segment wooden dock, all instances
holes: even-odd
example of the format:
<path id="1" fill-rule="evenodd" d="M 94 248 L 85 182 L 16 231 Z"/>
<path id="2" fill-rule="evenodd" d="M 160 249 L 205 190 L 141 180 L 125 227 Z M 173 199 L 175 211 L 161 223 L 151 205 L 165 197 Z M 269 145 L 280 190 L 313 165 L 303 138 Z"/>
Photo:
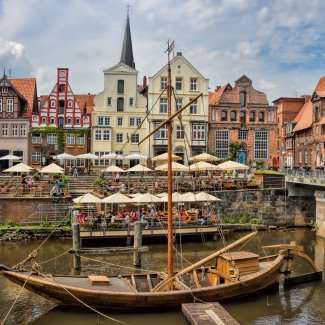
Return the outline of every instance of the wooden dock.
<path id="1" fill-rule="evenodd" d="M 182 311 L 191 325 L 196 325 L 240 325 L 217 301 L 212 303 L 198 303 L 182 304 Z"/>

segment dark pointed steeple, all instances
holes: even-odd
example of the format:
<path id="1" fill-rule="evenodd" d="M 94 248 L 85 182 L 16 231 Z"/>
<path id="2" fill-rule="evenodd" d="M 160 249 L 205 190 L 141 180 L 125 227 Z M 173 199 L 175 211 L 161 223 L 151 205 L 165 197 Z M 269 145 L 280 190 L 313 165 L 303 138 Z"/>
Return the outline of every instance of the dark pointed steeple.
<path id="1" fill-rule="evenodd" d="M 129 19 L 129 5 L 128 7 L 126 23 L 124 38 L 120 62 L 121 62 L 135 69 L 135 64 L 133 56 L 132 42 L 131 35 Z"/>

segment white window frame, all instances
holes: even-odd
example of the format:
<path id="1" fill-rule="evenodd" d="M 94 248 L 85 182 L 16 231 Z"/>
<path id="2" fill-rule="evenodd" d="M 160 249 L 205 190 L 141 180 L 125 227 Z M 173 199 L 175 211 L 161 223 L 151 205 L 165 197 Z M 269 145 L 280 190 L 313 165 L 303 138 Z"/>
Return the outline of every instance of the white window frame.
<path id="1" fill-rule="evenodd" d="M 2 112 L 2 111 L 3 103 L 2 105 L 3 101 L 2 103 L 2 98 L 0 98 L 0 112 Z"/>
<path id="2" fill-rule="evenodd" d="M 41 163 L 41 152 L 33 152 L 31 158 L 32 158 L 32 162 L 37 162 Z"/>
<path id="3" fill-rule="evenodd" d="M 176 139 L 181 140 L 185 139 L 184 138 L 184 131 L 181 126 L 177 125 L 176 128 Z"/>
<path id="4" fill-rule="evenodd" d="M 197 78 L 190 78 L 190 91 L 197 91 L 198 87 L 197 88 L 198 80 Z"/>
<path id="5" fill-rule="evenodd" d="M 117 126 L 123 126 L 123 117 L 117 117 Z"/>
<path id="6" fill-rule="evenodd" d="M 175 82 L 175 89 L 178 90 L 182 90 L 183 84 L 183 78 L 179 77 L 176 77 Z"/>
<path id="7" fill-rule="evenodd" d="M 72 103 L 73 105 L 73 101 L 72 100 L 68 100 L 68 108 L 72 108 L 73 107 Z"/>
<path id="8" fill-rule="evenodd" d="M 14 110 L 14 99 L 12 98 L 7 98 L 6 107 L 6 112 L 13 112 Z"/>
<path id="9" fill-rule="evenodd" d="M 54 117 L 50 117 L 50 124 L 55 124 L 55 118 Z"/>
<path id="10" fill-rule="evenodd" d="M 164 140 L 168 138 L 168 127 L 169 126 L 165 125 L 155 132 L 155 139 Z M 157 126 L 161 123 L 157 123 L 156 128 Z"/>
<path id="11" fill-rule="evenodd" d="M 229 143 L 230 137 L 229 130 L 216 130 L 215 133 L 215 150 L 217 157 L 221 158 L 225 158 L 228 157 L 229 151 Z"/>
<path id="12" fill-rule="evenodd" d="M 13 137 L 18 137 L 18 124 L 12 124 L 11 131 L 13 132 L 11 132 Z"/>
<path id="13" fill-rule="evenodd" d="M 238 140 L 247 140 L 248 138 L 248 131 L 246 130 L 238 130 Z"/>
<path id="14" fill-rule="evenodd" d="M 116 133 L 116 143 L 123 143 L 124 139 L 124 134 L 122 133 Z"/>
<path id="15" fill-rule="evenodd" d="M 135 98 L 131 97 L 129 99 L 129 106 L 133 106 L 134 104 L 134 99 Z"/>
<path id="16" fill-rule="evenodd" d="M 111 106 L 112 104 L 112 97 L 107 97 L 107 106 Z"/>
<path id="17" fill-rule="evenodd" d="M 107 166 L 109 163 L 109 159 L 96 159 L 93 161 L 93 165 L 96 166 Z M 107 151 L 101 152 L 103 151 L 95 151 L 94 153 L 95 155 L 100 157 L 104 155 L 111 153 Z"/>
<path id="18" fill-rule="evenodd" d="M 24 124 L 20 124 L 19 127 L 19 136 L 22 137 L 26 136 L 26 125 Z"/>
<path id="19" fill-rule="evenodd" d="M 167 111 L 168 107 L 167 109 L 168 104 L 166 103 L 168 103 L 167 98 L 160 98 L 159 109 L 159 113 L 162 114 L 167 114 Z"/>
<path id="20" fill-rule="evenodd" d="M 46 124 L 46 117 L 44 116 L 42 117 L 41 118 L 41 124 Z"/>
<path id="21" fill-rule="evenodd" d="M 85 145 L 85 134 L 81 134 L 83 135 L 77 135 L 76 140 L 77 145 Z"/>
<path id="22" fill-rule="evenodd" d="M 264 160 L 268 159 L 268 131 L 262 130 L 256 130 L 254 133 L 254 159 Z"/>
<path id="23" fill-rule="evenodd" d="M 190 104 L 190 114 L 197 114 L 197 100 L 196 100 Z"/>
<path id="24" fill-rule="evenodd" d="M 110 126 L 111 124 L 111 118 L 106 116 L 99 116 L 98 119 L 98 126 Z"/>
<path id="25" fill-rule="evenodd" d="M 8 137 L 9 133 L 9 129 L 8 124 L 2 124 L 1 127 L 1 135 L 4 137 Z"/>
<path id="26" fill-rule="evenodd" d="M 138 133 L 135 133 L 131 134 L 131 140 L 130 142 L 134 144 L 137 143 L 139 143 L 140 139 L 140 137 Z"/>
<path id="27" fill-rule="evenodd" d="M 160 88 L 161 90 L 166 89 L 167 89 L 167 77 L 163 76 L 160 78 Z"/>
<path id="28" fill-rule="evenodd" d="M 75 125 L 80 125 L 80 118 L 78 117 L 76 118 L 75 119 Z"/>
<path id="29" fill-rule="evenodd" d="M 74 145 L 75 143 L 75 135 L 73 134 L 67 134 L 66 137 L 66 144 L 69 145 Z"/>
<path id="30" fill-rule="evenodd" d="M 55 100 L 51 100 L 50 102 L 50 106 L 51 108 L 55 108 L 56 106 L 56 101 Z"/>
<path id="31" fill-rule="evenodd" d="M 109 130 L 102 130 L 102 141 L 110 141 L 111 139 L 111 131 Z"/>
<path id="32" fill-rule="evenodd" d="M 69 117 L 67 119 L 67 124 L 70 125 L 72 124 L 72 119 L 73 118 Z"/>
<path id="33" fill-rule="evenodd" d="M 42 135 L 40 134 L 32 134 L 32 144 L 41 144 L 42 142 Z"/>
<path id="34" fill-rule="evenodd" d="M 8 93 L 8 87 L 7 86 L 3 86 L 2 89 L 2 93 Z"/>
<path id="35" fill-rule="evenodd" d="M 201 141 L 206 139 L 206 125 L 204 124 L 193 124 L 192 129 L 192 137 L 193 141 Z"/>
<path id="36" fill-rule="evenodd" d="M 175 106 L 176 104 L 176 111 L 177 111 L 182 108 L 183 104 L 183 102 L 182 98 L 177 98 L 176 101 Z"/>
<path id="37" fill-rule="evenodd" d="M 54 145 L 57 144 L 57 134 L 55 133 L 51 133 L 47 134 L 47 143 L 50 144 Z"/>
<path id="38" fill-rule="evenodd" d="M 94 130 L 94 140 L 97 141 L 101 141 L 102 139 L 102 134 L 101 130 Z"/>

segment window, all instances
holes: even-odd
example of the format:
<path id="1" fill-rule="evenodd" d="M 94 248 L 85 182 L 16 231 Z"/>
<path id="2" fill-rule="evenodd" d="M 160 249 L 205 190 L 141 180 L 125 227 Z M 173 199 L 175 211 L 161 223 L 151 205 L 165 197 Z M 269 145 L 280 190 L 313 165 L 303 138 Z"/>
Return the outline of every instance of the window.
<path id="1" fill-rule="evenodd" d="M 274 111 L 270 111 L 268 115 L 269 119 L 269 122 L 272 123 L 274 122 Z"/>
<path id="2" fill-rule="evenodd" d="M 116 136 L 116 142 L 119 143 L 123 143 L 123 133 L 117 133 Z"/>
<path id="3" fill-rule="evenodd" d="M 110 130 L 95 130 L 95 140 L 98 141 L 110 141 Z"/>
<path id="4" fill-rule="evenodd" d="M 64 114 L 65 102 L 64 100 L 59 100 L 59 110 L 58 114 Z"/>
<path id="5" fill-rule="evenodd" d="M 117 91 L 119 94 L 123 94 L 124 92 L 124 80 L 118 80 L 117 83 Z"/>
<path id="6" fill-rule="evenodd" d="M 134 98 L 132 97 L 130 97 L 129 100 L 129 106 L 133 106 L 134 102 Z"/>
<path id="7" fill-rule="evenodd" d="M 7 106 L 6 111 L 9 112 L 13 112 L 13 105 L 14 103 L 13 98 L 7 98 Z"/>
<path id="8" fill-rule="evenodd" d="M 46 124 L 46 118 L 44 115 L 41 119 L 41 124 Z"/>
<path id="9" fill-rule="evenodd" d="M 1 132 L 2 136 L 6 136 L 4 137 L 8 136 L 8 124 L 2 124 L 2 128 L 1 129 L 2 131 Z"/>
<path id="10" fill-rule="evenodd" d="M 246 105 L 246 93 L 244 92 L 240 92 L 240 105 L 241 107 L 245 107 Z"/>
<path id="11" fill-rule="evenodd" d="M 241 111 L 240 114 L 240 123 L 243 125 L 247 124 L 246 123 L 246 112 L 245 111 Z"/>
<path id="12" fill-rule="evenodd" d="M 197 114 L 197 101 L 195 101 L 191 103 L 190 106 L 190 114 Z"/>
<path id="13" fill-rule="evenodd" d="M 76 125 L 80 125 L 80 118 L 75 118 L 75 123 Z"/>
<path id="14" fill-rule="evenodd" d="M 141 124 L 141 118 L 137 117 L 130 117 L 129 120 L 129 126 L 137 126 Z"/>
<path id="15" fill-rule="evenodd" d="M 214 121 L 218 121 L 218 114 L 216 109 L 212 108 L 211 113 L 211 120 Z"/>
<path id="16" fill-rule="evenodd" d="M 54 117 L 50 117 L 50 124 L 55 124 L 55 118 Z"/>
<path id="17" fill-rule="evenodd" d="M 250 122 L 255 122 L 255 112 L 253 111 L 252 110 L 249 114 L 249 118 Z"/>
<path id="18" fill-rule="evenodd" d="M 163 89 L 166 89 L 167 87 L 167 77 L 161 77 L 160 83 L 161 87 L 159 88 Z"/>
<path id="19" fill-rule="evenodd" d="M 178 98 L 176 100 L 176 111 L 177 111 L 182 108 L 182 99 Z"/>
<path id="20" fill-rule="evenodd" d="M 65 85 L 64 84 L 60 84 L 59 87 L 59 92 L 64 92 L 65 90 Z"/>
<path id="21" fill-rule="evenodd" d="M 156 131 L 155 135 L 155 139 L 167 139 L 168 135 L 168 126 L 166 125 L 164 126 L 157 131 Z M 156 126 L 157 127 L 160 123 L 157 123 Z"/>
<path id="22" fill-rule="evenodd" d="M 231 111 L 230 114 L 230 120 L 232 121 L 236 121 L 237 119 L 237 115 L 236 111 Z"/>
<path id="23" fill-rule="evenodd" d="M 2 87 L 2 93 L 8 93 L 8 87 Z"/>
<path id="24" fill-rule="evenodd" d="M 262 110 L 260 113 L 259 111 L 259 122 L 264 122 L 265 118 L 265 114 Z"/>
<path id="25" fill-rule="evenodd" d="M 96 166 L 105 166 L 109 164 L 109 160 L 101 159 L 97 159 L 93 161 L 95 167 Z M 94 154 L 98 156 L 102 156 L 110 153 L 108 152 L 94 152 Z"/>
<path id="26" fill-rule="evenodd" d="M 68 117 L 67 120 L 67 124 L 70 125 L 72 124 L 72 120 L 71 117 Z"/>
<path id="27" fill-rule="evenodd" d="M 81 135 L 77 135 L 77 137 L 76 141 L 77 145 L 85 145 L 85 135 L 83 134 Z"/>
<path id="28" fill-rule="evenodd" d="M 75 135 L 73 134 L 67 134 L 66 137 L 66 144 L 69 145 L 74 145 L 75 143 Z"/>
<path id="29" fill-rule="evenodd" d="M 59 117 L 58 120 L 58 126 L 61 130 L 64 126 L 64 118 L 63 117 Z"/>
<path id="30" fill-rule="evenodd" d="M 42 143 L 42 139 L 41 134 L 32 134 L 32 144 L 40 144 Z"/>
<path id="31" fill-rule="evenodd" d="M 78 167 L 84 167 L 85 165 L 85 159 L 81 159 L 77 158 L 76 161 L 77 168 Z"/>
<path id="32" fill-rule="evenodd" d="M 221 121 L 227 121 L 227 111 L 222 111 L 221 114 Z"/>
<path id="33" fill-rule="evenodd" d="M 248 136 L 248 131 L 246 130 L 239 130 L 238 133 L 238 140 L 247 140 Z"/>
<path id="34" fill-rule="evenodd" d="M 177 77 L 176 79 L 175 86 L 176 90 L 182 90 L 182 78 Z"/>
<path id="35" fill-rule="evenodd" d="M 51 105 L 51 108 L 55 108 L 56 106 L 56 101 L 55 100 L 51 100 L 50 104 L 51 103 L 50 107 Z"/>
<path id="36" fill-rule="evenodd" d="M 37 162 L 41 163 L 41 152 L 33 152 L 32 155 L 32 162 Z"/>
<path id="37" fill-rule="evenodd" d="M 139 143 L 139 134 L 131 134 L 131 143 Z"/>
<path id="38" fill-rule="evenodd" d="M 12 136 L 18 136 L 18 125 L 17 124 L 13 124 L 12 127 Z"/>
<path id="39" fill-rule="evenodd" d="M 300 165 L 302 162 L 302 152 L 303 151 L 299 150 L 298 161 Z"/>
<path id="40" fill-rule="evenodd" d="M 123 117 L 117 117 L 117 126 L 122 126 L 123 124 Z"/>
<path id="41" fill-rule="evenodd" d="M 217 130 L 215 134 L 215 144 L 216 150 L 215 150 L 217 157 L 221 158 L 225 158 L 228 156 L 229 144 L 229 131 L 227 130 Z"/>
<path id="42" fill-rule="evenodd" d="M 19 134 L 21 137 L 26 136 L 26 125 L 24 124 L 20 124 L 19 129 Z"/>
<path id="43" fill-rule="evenodd" d="M 124 99 L 122 97 L 118 97 L 120 98 L 117 98 L 117 111 L 119 112 L 123 112 L 124 110 Z"/>
<path id="44" fill-rule="evenodd" d="M 110 117 L 98 117 L 98 126 L 110 126 Z"/>
<path id="45" fill-rule="evenodd" d="M 267 159 L 268 157 L 268 132 L 266 131 L 255 131 L 254 152 L 254 159 Z"/>
<path id="46" fill-rule="evenodd" d="M 176 139 L 184 139 L 184 130 L 180 127 L 182 126 L 176 126 Z"/>
<path id="47" fill-rule="evenodd" d="M 197 89 L 197 78 L 190 78 L 190 91 L 196 91 Z"/>
<path id="48" fill-rule="evenodd" d="M 68 108 L 72 108 L 73 104 L 72 106 L 73 102 L 74 101 L 70 100 L 68 102 Z"/>
<path id="49" fill-rule="evenodd" d="M 304 155 L 304 164 L 308 164 L 308 152 L 309 151 L 305 150 Z"/>
<path id="50" fill-rule="evenodd" d="M 167 98 L 160 98 L 160 113 L 167 113 Z"/>
<path id="51" fill-rule="evenodd" d="M 205 129 L 205 125 L 201 124 L 194 124 L 193 127 L 193 140 L 205 140 L 206 136 Z"/>
<path id="52" fill-rule="evenodd" d="M 47 135 L 47 143 L 50 144 L 57 144 L 57 134 L 55 133 L 50 133 L 48 134 Z"/>
<path id="53" fill-rule="evenodd" d="M 0 98 L 0 112 L 2 112 L 2 98 Z"/>
<path id="54" fill-rule="evenodd" d="M 107 97 L 107 105 L 110 106 L 112 105 L 112 98 L 111 97 Z"/>

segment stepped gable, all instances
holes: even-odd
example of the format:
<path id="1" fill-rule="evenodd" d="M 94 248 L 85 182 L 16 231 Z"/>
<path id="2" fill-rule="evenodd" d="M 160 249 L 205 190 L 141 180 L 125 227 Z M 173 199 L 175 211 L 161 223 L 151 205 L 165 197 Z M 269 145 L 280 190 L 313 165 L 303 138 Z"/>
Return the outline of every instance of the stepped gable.
<path id="1" fill-rule="evenodd" d="M 317 84 L 315 88 L 314 93 L 315 94 L 319 97 L 325 97 L 325 76 L 321 78 L 320 79 Z"/>
<path id="2" fill-rule="evenodd" d="M 252 81 L 246 76 L 244 75 L 235 82 L 235 87 L 232 89 L 227 89 L 220 95 L 219 103 L 225 103 L 240 104 L 240 92 L 244 91 L 246 94 L 247 104 L 256 104 L 260 106 L 263 105 L 269 106 L 268 101 L 265 93 L 255 90 L 252 85 Z"/>
<path id="3" fill-rule="evenodd" d="M 220 99 L 220 98 L 224 92 L 224 91 L 233 89 L 232 88 L 232 87 L 228 82 L 227 84 L 221 87 L 222 86 L 217 86 L 217 87 L 214 93 L 210 92 L 209 93 L 209 105 L 212 105 L 217 104 Z"/>
<path id="4" fill-rule="evenodd" d="M 29 116 L 33 111 L 33 107 L 37 107 L 36 102 L 36 95 L 37 97 L 36 90 L 36 78 L 21 78 L 19 79 L 8 79 L 10 82 L 26 100 L 27 102 L 27 106 L 26 104 L 27 111 L 23 111 L 23 116 Z"/>
<path id="5" fill-rule="evenodd" d="M 313 110 L 312 103 L 313 102 L 309 101 L 302 107 L 296 118 L 295 117 L 295 122 L 297 119 L 297 125 L 294 127 L 293 132 L 301 131 L 301 130 L 309 128 L 312 126 L 312 118 Z M 300 118 L 298 120 L 298 115 L 299 115 Z"/>

